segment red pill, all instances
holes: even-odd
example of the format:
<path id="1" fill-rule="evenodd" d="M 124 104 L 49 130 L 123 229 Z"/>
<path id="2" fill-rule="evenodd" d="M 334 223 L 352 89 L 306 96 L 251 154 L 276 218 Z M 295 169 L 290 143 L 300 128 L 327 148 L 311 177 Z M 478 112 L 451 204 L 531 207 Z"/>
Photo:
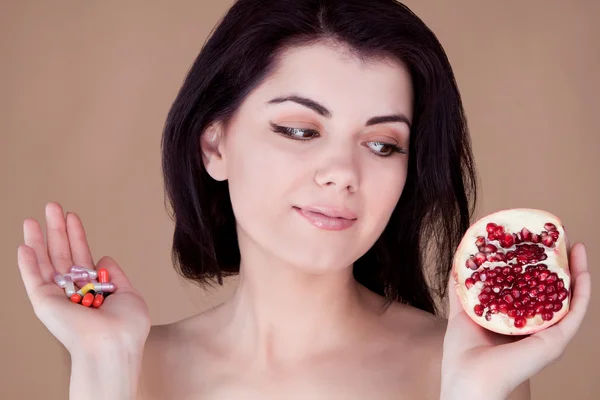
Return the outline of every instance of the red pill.
<path id="1" fill-rule="evenodd" d="M 104 300 L 104 296 L 100 293 L 97 293 L 92 303 L 92 306 L 96 308 L 100 307 Z"/>
<path id="2" fill-rule="evenodd" d="M 105 268 L 101 268 L 99 269 L 98 270 L 98 281 L 101 283 L 108 283 L 109 281 L 109 276 L 108 272 Z"/>
<path id="3" fill-rule="evenodd" d="M 79 303 L 82 299 L 82 296 L 80 294 L 76 293 L 75 293 L 70 296 L 70 300 L 75 303 Z"/>
<path id="4" fill-rule="evenodd" d="M 94 296 L 91 292 L 87 292 L 89 293 L 86 293 L 81 302 L 82 305 L 88 307 L 90 307 L 92 303 L 94 300 Z"/>

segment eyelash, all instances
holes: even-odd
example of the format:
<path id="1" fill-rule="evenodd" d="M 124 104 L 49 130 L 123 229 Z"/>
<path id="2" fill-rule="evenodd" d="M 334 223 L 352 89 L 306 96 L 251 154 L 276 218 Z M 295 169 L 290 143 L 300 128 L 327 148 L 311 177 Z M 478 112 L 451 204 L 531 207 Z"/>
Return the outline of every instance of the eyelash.
<path id="1" fill-rule="evenodd" d="M 284 126 L 280 126 L 275 124 L 271 124 L 273 132 L 279 133 L 293 140 L 304 141 L 308 141 L 312 138 L 301 139 L 303 138 L 298 139 L 293 134 L 299 131 L 307 133 L 311 133 L 316 135 L 320 135 L 316 130 L 299 128 L 293 128 Z M 395 144 L 377 141 L 367 142 L 368 143 L 374 143 L 380 146 L 390 146 L 392 149 L 391 153 L 385 155 L 372 152 L 375 155 L 379 157 L 384 158 L 390 157 L 394 153 L 407 154 L 406 150 L 396 145 Z"/>

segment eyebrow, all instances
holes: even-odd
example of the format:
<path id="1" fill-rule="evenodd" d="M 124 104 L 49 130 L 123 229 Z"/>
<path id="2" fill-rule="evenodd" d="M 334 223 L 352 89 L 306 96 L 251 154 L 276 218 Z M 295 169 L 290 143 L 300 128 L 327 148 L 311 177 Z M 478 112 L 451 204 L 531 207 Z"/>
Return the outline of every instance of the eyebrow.
<path id="1" fill-rule="evenodd" d="M 279 104 L 288 101 L 294 102 L 309 108 L 321 115 L 327 118 L 330 118 L 332 114 L 325 106 L 309 98 L 296 95 L 289 95 L 287 96 L 277 97 L 268 101 L 267 104 Z M 411 128 L 411 124 L 408 118 L 403 114 L 396 114 L 390 115 L 372 117 L 366 122 L 365 126 L 369 126 L 382 123 L 399 122 L 407 124 L 409 128 Z"/>

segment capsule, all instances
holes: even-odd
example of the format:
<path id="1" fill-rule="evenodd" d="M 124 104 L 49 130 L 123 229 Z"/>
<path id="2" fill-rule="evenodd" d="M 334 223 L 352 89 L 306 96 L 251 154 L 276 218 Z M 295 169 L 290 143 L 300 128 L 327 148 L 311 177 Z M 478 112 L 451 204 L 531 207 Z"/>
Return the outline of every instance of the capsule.
<path id="1" fill-rule="evenodd" d="M 109 293 L 115 291 L 116 287 L 114 283 L 106 282 L 108 283 L 97 283 L 92 285 L 94 285 L 93 289 L 97 292 L 105 292 Z"/>
<path id="2" fill-rule="evenodd" d="M 70 276 L 73 281 L 81 281 L 89 279 L 89 275 L 88 272 L 84 271 L 74 271 L 76 272 L 71 272 L 65 275 L 66 276 Z"/>
<path id="3" fill-rule="evenodd" d="M 93 301 L 94 301 L 94 294 L 91 292 L 87 292 L 81 301 L 81 304 L 86 307 L 90 307 L 91 306 Z"/>
<path id="4" fill-rule="evenodd" d="M 98 270 L 98 279 L 100 283 L 108 283 L 109 281 L 109 276 L 108 272 L 105 268 L 101 268 L 99 269 Z"/>
<path id="5" fill-rule="evenodd" d="M 56 272 L 53 276 L 53 279 L 56 284 L 60 287 L 63 288 L 65 288 L 67 281 L 64 276 L 59 273 Z"/>
<path id="6" fill-rule="evenodd" d="M 74 282 L 72 281 L 70 277 L 65 277 L 66 282 L 65 289 L 65 293 L 67 297 L 71 297 L 72 295 L 76 293 Z"/>
<path id="7" fill-rule="evenodd" d="M 97 308 L 99 308 L 102 304 L 104 300 L 104 297 L 102 293 L 97 293 L 92 303 L 92 307 Z"/>
<path id="8" fill-rule="evenodd" d="M 70 272 L 79 272 L 83 271 L 88 273 L 90 279 L 96 279 L 97 277 L 97 272 L 96 270 L 74 265 L 74 266 L 71 267 Z"/>
<path id="9" fill-rule="evenodd" d="M 78 293 L 74 293 L 70 298 L 71 302 L 75 303 L 79 303 L 82 299 L 82 296 Z"/>
<path id="10" fill-rule="evenodd" d="M 82 296 L 86 295 L 90 290 L 94 290 L 94 285 L 96 284 L 91 283 L 87 283 L 87 284 L 80 288 L 80 289 L 77 293 Z"/>

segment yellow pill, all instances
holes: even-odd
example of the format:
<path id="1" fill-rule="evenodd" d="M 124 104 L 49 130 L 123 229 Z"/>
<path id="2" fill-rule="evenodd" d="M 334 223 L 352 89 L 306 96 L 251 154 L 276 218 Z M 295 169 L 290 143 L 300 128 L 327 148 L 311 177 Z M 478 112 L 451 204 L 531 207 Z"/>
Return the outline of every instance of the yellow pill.
<path id="1" fill-rule="evenodd" d="M 80 289 L 77 293 L 83 296 L 89 292 L 90 290 L 94 290 L 94 284 L 92 283 L 88 283 Z"/>

